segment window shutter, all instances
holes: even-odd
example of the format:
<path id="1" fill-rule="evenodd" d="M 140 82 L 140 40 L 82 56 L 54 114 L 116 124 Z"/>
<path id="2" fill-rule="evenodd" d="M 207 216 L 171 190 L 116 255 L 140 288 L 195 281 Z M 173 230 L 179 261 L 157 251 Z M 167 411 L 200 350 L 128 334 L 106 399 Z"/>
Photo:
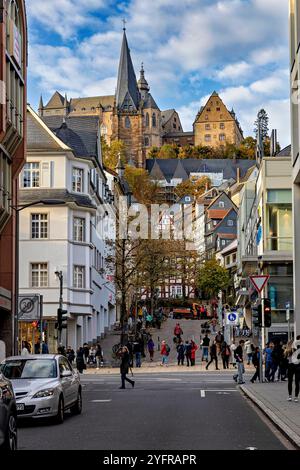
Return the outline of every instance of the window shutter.
<path id="1" fill-rule="evenodd" d="M 50 168 L 50 162 L 42 162 L 41 169 L 41 186 L 45 188 L 49 188 L 50 186 L 51 181 Z"/>

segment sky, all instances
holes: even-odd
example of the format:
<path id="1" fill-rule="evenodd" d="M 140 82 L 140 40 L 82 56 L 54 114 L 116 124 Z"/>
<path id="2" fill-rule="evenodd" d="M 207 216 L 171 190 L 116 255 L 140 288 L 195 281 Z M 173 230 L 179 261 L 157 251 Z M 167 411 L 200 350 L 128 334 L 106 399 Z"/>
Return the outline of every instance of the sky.
<path id="1" fill-rule="evenodd" d="M 205 103 L 212 92 L 217 91 L 229 109 L 233 107 L 242 126 L 245 136 L 252 135 L 257 112 L 263 107 L 270 117 L 270 129 L 276 128 L 282 148 L 290 142 L 289 78 L 288 0 L 126 0 L 121 1 L 103 0 L 26 0 L 29 31 L 29 80 L 28 101 L 36 110 L 41 93 L 45 104 L 56 90 L 71 97 L 98 96 L 115 93 L 123 29 L 122 19 L 126 19 L 127 37 L 138 79 L 141 63 L 144 62 L 145 74 L 153 96 L 161 110 L 175 108 L 179 113 L 185 131 L 190 131 L 199 108 Z"/>

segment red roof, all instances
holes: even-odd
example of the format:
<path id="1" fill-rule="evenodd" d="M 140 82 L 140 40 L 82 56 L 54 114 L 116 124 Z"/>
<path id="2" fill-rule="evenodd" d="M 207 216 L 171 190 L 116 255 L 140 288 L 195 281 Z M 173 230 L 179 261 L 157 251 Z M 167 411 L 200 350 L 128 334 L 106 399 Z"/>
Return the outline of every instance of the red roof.
<path id="1" fill-rule="evenodd" d="M 222 219 L 228 214 L 230 210 L 215 209 L 211 209 L 207 211 L 208 217 L 211 219 Z"/>

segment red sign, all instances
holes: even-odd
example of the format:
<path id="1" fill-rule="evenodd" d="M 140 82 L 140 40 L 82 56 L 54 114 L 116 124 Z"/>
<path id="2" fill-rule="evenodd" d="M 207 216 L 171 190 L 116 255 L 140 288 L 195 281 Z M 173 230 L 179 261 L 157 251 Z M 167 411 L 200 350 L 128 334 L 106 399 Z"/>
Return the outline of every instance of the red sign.
<path id="1" fill-rule="evenodd" d="M 250 279 L 252 283 L 255 288 L 259 293 L 262 292 L 270 277 L 270 275 L 257 275 L 255 276 L 250 276 Z"/>

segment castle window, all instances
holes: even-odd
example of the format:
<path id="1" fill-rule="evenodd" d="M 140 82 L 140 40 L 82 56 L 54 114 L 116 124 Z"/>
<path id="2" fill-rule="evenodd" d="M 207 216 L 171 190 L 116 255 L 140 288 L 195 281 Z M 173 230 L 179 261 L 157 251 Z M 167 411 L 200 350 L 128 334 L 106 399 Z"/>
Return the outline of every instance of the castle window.
<path id="1" fill-rule="evenodd" d="M 220 107 L 217 107 L 216 110 L 217 111 L 219 112 L 220 111 Z"/>
<path id="2" fill-rule="evenodd" d="M 211 108 L 207 108 L 207 112 L 210 112 L 211 110 Z"/>
<path id="3" fill-rule="evenodd" d="M 92 107 L 91 110 L 94 111 L 95 111 L 95 107 Z"/>
<path id="4" fill-rule="evenodd" d="M 209 119 L 208 115 L 205 115 L 205 120 L 208 120 Z"/>
<path id="5" fill-rule="evenodd" d="M 149 147 L 150 146 L 150 142 L 149 137 L 145 137 L 145 142 L 144 140 L 145 147 Z"/>
<path id="6" fill-rule="evenodd" d="M 125 122 L 125 126 L 126 128 L 130 128 L 131 126 L 130 118 L 127 116 L 126 115 Z"/>
<path id="7" fill-rule="evenodd" d="M 211 136 L 212 135 L 209 134 L 205 135 L 205 142 L 211 142 Z"/>
<path id="8" fill-rule="evenodd" d="M 152 118 L 152 127 L 156 127 L 157 123 L 156 117 L 155 113 L 153 113 Z"/>
<path id="9" fill-rule="evenodd" d="M 206 130 L 210 130 L 210 124 L 206 124 L 205 127 Z"/>
<path id="10" fill-rule="evenodd" d="M 80 110 L 85 111 L 86 111 L 86 107 L 85 109 L 84 107 Z"/>
<path id="11" fill-rule="evenodd" d="M 220 123 L 220 129 L 225 129 L 225 124 L 224 123 Z"/>
<path id="12" fill-rule="evenodd" d="M 149 113 L 146 113 L 146 127 L 149 127 L 150 122 Z"/>
<path id="13" fill-rule="evenodd" d="M 173 125 L 174 130 L 175 129 L 177 128 L 177 127 L 175 123 Z"/>
<path id="14" fill-rule="evenodd" d="M 224 134 L 220 134 L 219 137 L 220 142 L 221 141 L 225 141 L 226 139 L 226 135 Z"/>

